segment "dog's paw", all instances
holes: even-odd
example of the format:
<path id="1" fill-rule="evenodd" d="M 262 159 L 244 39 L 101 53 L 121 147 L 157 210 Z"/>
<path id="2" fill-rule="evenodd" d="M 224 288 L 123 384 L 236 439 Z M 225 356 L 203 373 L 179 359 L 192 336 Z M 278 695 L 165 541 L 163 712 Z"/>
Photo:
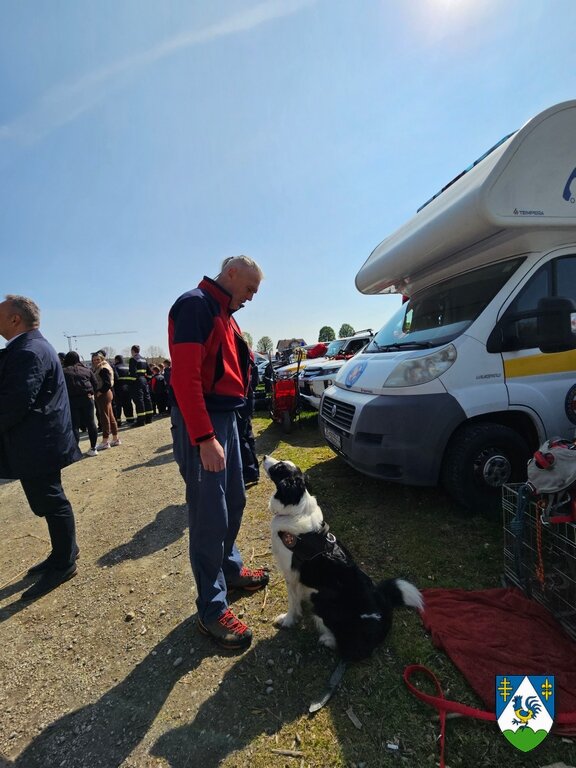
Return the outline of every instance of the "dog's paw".
<path id="1" fill-rule="evenodd" d="M 331 649 L 334 650 L 336 649 L 336 641 L 334 635 L 331 633 L 323 633 L 319 638 L 319 644 Z"/>
<path id="2" fill-rule="evenodd" d="M 274 620 L 274 625 L 279 628 L 289 628 L 294 626 L 297 622 L 297 617 L 292 616 L 288 613 L 284 613 L 277 616 Z"/>

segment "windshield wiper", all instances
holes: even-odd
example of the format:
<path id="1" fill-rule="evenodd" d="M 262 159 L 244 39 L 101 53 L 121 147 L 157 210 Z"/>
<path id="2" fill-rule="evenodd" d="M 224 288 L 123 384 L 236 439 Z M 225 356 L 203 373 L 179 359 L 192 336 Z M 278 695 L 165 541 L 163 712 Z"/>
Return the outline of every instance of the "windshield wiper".
<path id="1" fill-rule="evenodd" d="M 376 352 L 386 352 L 391 351 L 397 349 L 401 349 L 410 347 L 418 349 L 423 349 L 430 348 L 434 346 L 431 342 L 426 341 L 426 342 L 407 341 L 405 342 L 398 342 L 390 344 L 382 345 L 376 345 Z"/>

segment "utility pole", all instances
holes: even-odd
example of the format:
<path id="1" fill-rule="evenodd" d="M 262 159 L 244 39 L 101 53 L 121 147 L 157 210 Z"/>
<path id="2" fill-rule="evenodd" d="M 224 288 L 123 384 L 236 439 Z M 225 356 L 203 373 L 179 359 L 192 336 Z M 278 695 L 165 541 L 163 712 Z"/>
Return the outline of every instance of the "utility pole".
<path id="1" fill-rule="evenodd" d="M 116 335 L 123 334 L 135 333 L 138 331 L 122 331 L 118 332 L 110 332 L 106 333 L 98 332 L 83 334 L 75 334 L 69 335 L 65 333 L 63 335 L 68 339 L 69 351 L 72 351 L 72 339 L 76 339 L 85 337 L 102 336 Z"/>

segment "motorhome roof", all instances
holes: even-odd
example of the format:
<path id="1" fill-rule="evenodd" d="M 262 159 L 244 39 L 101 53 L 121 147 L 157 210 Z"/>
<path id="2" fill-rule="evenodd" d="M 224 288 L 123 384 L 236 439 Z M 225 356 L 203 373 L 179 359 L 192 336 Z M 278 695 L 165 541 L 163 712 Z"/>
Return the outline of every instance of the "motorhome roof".
<path id="1" fill-rule="evenodd" d="M 529 249 L 531 241 L 541 243 L 543 233 L 549 230 L 555 241 L 571 237 L 564 230 L 576 228 L 576 99 L 549 108 L 527 122 L 520 130 L 501 141 L 421 207 L 415 216 L 376 247 L 356 276 L 356 285 L 359 291 L 368 294 L 391 292 L 411 293 L 413 285 L 425 275 L 433 273 L 436 265 L 466 261 L 468 255 L 490 250 L 492 240 L 509 240 L 519 234 L 524 248 Z"/>

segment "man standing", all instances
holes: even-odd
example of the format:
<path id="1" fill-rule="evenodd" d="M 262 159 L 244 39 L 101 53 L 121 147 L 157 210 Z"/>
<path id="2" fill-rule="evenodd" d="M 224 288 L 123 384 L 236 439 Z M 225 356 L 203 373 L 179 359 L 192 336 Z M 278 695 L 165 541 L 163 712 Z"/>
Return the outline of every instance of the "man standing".
<path id="1" fill-rule="evenodd" d="M 175 403 L 172 412 L 174 455 L 185 483 L 189 515 L 190 558 L 197 589 L 198 629 L 226 649 L 245 649 L 251 644 L 252 634 L 248 627 L 234 615 L 228 606 L 227 594 L 230 589 L 257 590 L 267 586 L 268 574 L 262 569 L 252 570 L 244 566 L 235 541 L 239 530 L 246 501 L 235 411 L 244 404 L 248 386 L 250 358 L 249 349 L 232 315 L 256 294 L 262 278 L 261 268 L 245 255 L 225 260 L 216 279 L 204 277 L 199 286 L 178 298 L 169 313 L 169 341 L 172 364 L 170 381 Z"/>
<path id="2" fill-rule="evenodd" d="M 116 355 L 114 359 L 114 363 L 112 367 L 114 372 L 114 405 L 115 415 L 118 426 L 120 426 L 122 419 L 122 411 L 124 412 L 126 423 L 131 426 L 134 422 L 134 413 L 131 395 L 131 389 L 135 378 L 130 375 L 129 365 L 126 363 L 121 355 Z"/>
<path id="3" fill-rule="evenodd" d="M 153 409 L 148 381 L 148 377 L 151 372 L 146 359 L 140 355 L 140 345 L 133 345 L 131 348 L 131 357 L 129 363 L 129 374 L 133 378 L 132 389 L 132 398 L 134 402 L 136 410 L 136 423 L 132 426 L 141 426 L 152 422 Z"/>
<path id="4" fill-rule="evenodd" d="M 10 294 L 0 305 L 0 333 L 7 341 L 6 348 L 0 351 L 0 477 L 19 479 L 33 513 L 46 518 L 52 549 L 47 559 L 29 569 L 28 575 L 40 574 L 40 579 L 20 596 L 27 600 L 42 596 L 76 575 L 77 546 L 73 511 L 61 485 L 61 469 L 82 457 L 73 433 L 68 396 L 61 364 L 56 352 L 39 331 L 40 311 L 31 299 Z"/>

